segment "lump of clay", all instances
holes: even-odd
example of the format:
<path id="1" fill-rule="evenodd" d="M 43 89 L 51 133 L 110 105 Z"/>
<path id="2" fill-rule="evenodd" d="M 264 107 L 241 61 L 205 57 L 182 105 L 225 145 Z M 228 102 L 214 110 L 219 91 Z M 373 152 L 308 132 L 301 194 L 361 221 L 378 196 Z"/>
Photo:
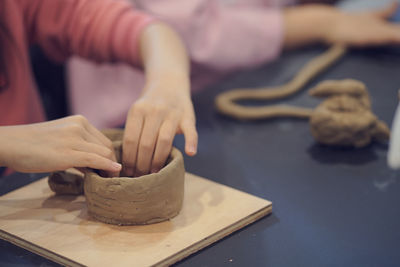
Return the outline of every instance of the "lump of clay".
<path id="1" fill-rule="evenodd" d="M 369 96 L 366 88 L 364 84 L 358 81 L 349 79 L 340 81 L 326 81 L 321 83 L 310 91 L 310 95 L 320 97 L 328 97 L 315 109 L 311 115 L 310 120 L 311 133 L 317 141 L 323 144 L 332 145 L 362 147 L 368 145 L 372 140 L 385 141 L 389 139 L 390 131 L 386 124 L 378 119 L 372 112 Z"/>
<path id="2" fill-rule="evenodd" d="M 83 178 L 84 174 L 77 170 L 73 168 L 64 171 L 60 171 L 52 173 L 48 178 L 48 182 L 50 189 L 58 195 L 79 195 L 83 194 Z"/>
<path id="3" fill-rule="evenodd" d="M 165 166 L 159 172 L 134 178 L 130 177 L 118 177 L 106 178 L 102 177 L 95 172 L 91 171 L 85 173 L 84 188 L 89 214 L 97 220 L 107 223 L 121 225 L 128 225 L 149 224 L 167 220 L 177 215 L 181 209 L 183 201 L 185 172 L 182 154 L 177 149 L 173 148 Z M 122 146 L 121 142 L 114 142 L 117 156 L 121 154 Z"/>

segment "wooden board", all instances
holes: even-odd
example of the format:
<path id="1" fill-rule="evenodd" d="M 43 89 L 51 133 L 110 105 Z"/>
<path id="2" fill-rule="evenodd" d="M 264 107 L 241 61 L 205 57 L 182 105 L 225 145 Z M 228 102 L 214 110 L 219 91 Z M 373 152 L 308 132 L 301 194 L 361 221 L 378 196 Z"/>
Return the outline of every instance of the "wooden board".
<path id="1" fill-rule="evenodd" d="M 88 217 L 84 197 L 62 196 L 54 196 L 48 187 L 46 178 L 40 180 L 0 197 L 0 237 L 19 246 L 57 262 L 69 266 L 133 266 L 147 266 L 170 265 L 198 250 L 249 224 L 270 213 L 272 207 L 271 202 L 191 174 L 187 173 L 185 183 L 185 196 L 184 203 L 181 213 L 172 220 L 156 224 L 143 226 L 115 226 L 97 222 Z"/>

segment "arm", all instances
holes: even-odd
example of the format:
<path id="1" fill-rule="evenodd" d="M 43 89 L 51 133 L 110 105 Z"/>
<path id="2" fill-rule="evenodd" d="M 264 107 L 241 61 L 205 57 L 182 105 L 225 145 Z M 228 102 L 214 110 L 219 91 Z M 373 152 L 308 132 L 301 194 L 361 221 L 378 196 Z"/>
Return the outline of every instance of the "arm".
<path id="1" fill-rule="evenodd" d="M 176 133 L 183 133 L 185 137 L 185 150 L 187 154 L 193 156 L 197 150 L 197 132 L 195 126 L 195 117 L 190 95 L 189 67 L 188 60 L 184 47 L 178 36 L 166 25 L 159 23 L 148 26 L 144 29 L 140 37 L 140 49 L 142 62 L 146 73 L 146 84 L 141 97 L 130 109 L 128 116 L 123 143 L 124 150 L 123 159 L 126 174 L 139 176 L 151 172 L 156 172 L 162 168 L 171 150 L 173 139 Z"/>
<path id="2" fill-rule="evenodd" d="M 77 55 L 98 62 L 111 62 L 120 61 L 137 66 L 140 64 L 139 60 L 138 41 L 139 35 L 144 27 L 153 20 L 151 17 L 134 9 L 130 4 L 124 1 L 102 0 L 15 0 L 20 2 L 25 17 L 27 36 L 31 43 L 37 43 L 43 48 L 44 52 L 54 60 L 61 61 L 72 55 Z"/>
<path id="3" fill-rule="evenodd" d="M 240 6 L 225 4 L 218 0 L 170 0 L 166 1 L 144 0 L 133 1 L 142 9 L 169 23 L 180 35 L 185 43 L 192 62 L 203 67 L 223 72 L 231 71 L 243 68 L 253 67 L 275 59 L 281 52 L 283 36 L 283 18 L 280 8 L 282 4 L 294 1 L 273 1 L 273 6 L 267 7 L 263 5 L 254 3 L 244 4 Z"/>
<path id="4" fill-rule="evenodd" d="M 334 4 L 339 1 L 337 0 L 298 0 L 299 4 L 313 4 L 318 3 L 323 4 L 321 3 L 326 4 Z"/>
<path id="5" fill-rule="evenodd" d="M 127 119 L 124 140 L 124 149 L 123 162 L 127 173 L 133 176 L 135 172 L 139 175 L 158 170 L 163 166 L 170 152 L 173 138 L 177 132 L 183 132 L 186 140 L 186 153 L 193 156 L 197 149 L 197 133 L 195 129 L 194 114 L 189 92 L 189 77 L 188 60 L 181 41 L 169 27 L 161 23 L 149 24 L 152 19 L 144 13 L 136 11 L 127 2 L 104 0 L 18 0 L 26 4 L 27 23 L 31 40 L 37 42 L 54 58 L 61 60 L 72 54 L 77 54 L 83 57 L 101 62 L 117 61 L 127 63 L 135 66 L 142 65 L 145 69 L 147 82 L 140 99 L 131 108 Z"/>
<path id="6" fill-rule="evenodd" d="M 392 44 L 400 44 L 400 26 L 386 21 L 395 12 L 398 5 L 392 5 L 382 10 L 370 12 L 354 14 L 344 12 L 332 7 L 324 5 L 306 5 L 299 7 L 293 7 L 285 9 L 284 13 L 285 27 L 285 38 L 284 44 L 285 48 L 293 48 L 313 43 L 340 44 L 359 47 L 366 46 Z"/>

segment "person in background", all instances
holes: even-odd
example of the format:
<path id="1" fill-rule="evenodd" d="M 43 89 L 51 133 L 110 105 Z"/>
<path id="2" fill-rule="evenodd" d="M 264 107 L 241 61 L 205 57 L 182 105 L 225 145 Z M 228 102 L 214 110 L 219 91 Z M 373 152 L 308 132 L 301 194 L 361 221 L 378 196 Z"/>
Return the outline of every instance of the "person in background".
<path id="1" fill-rule="evenodd" d="M 298 1 L 299 6 L 292 0 L 131 0 L 138 8 L 168 22 L 183 38 L 191 59 L 191 74 L 192 88 L 194 92 L 222 78 L 227 74 L 238 70 L 255 67 L 277 59 L 283 50 L 319 43 L 330 45 L 337 43 L 355 47 L 373 46 L 388 44 L 400 44 L 400 26 L 388 22 L 387 18 L 395 12 L 397 5 L 392 5 L 380 10 L 361 13 L 347 13 L 327 4 L 337 2 L 332 0 L 318 1 L 308 0 Z M 97 128 L 112 127 L 123 125 L 126 114 L 129 109 L 131 99 L 138 98 L 145 80 L 141 72 L 125 65 L 98 65 L 82 59 L 74 58 L 68 63 L 70 109 L 73 113 L 84 114 Z M 109 104 L 111 96 L 114 100 L 113 105 Z"/>
<path id="2" fill-rule="evenodd" d="M 140 175 L 158 171 L 164 164 L 169 154 L 175 134 L 181 131 L 186 137 L 186 154 L 195 155 L 197 147 L 197 134 L 195 126 L 195 117 L 190 96 L 189 69 L 188 59 L 183 45 L 176 33 L 167 25 L 136 9 L 126 2 L 105 0 L 0 0 L 0 167 L 6 167 L 22 172 L 47 172 L 66 169 L 72 167 L 88 167 L 105 170 L 114 176 L 121 172 L 121 165 L 117 163 L 110 141 L 82 115 L 73 116 L 46 122 L 42 106 L 33 80 L 28 53 L 29 44 L 39 44 L 48 56 L 57 61 L 62 61 L 73 55 L 99 62 L 122 62 L 134 68 L 143 66 L 146 79 L 145 83 L 141 84 L 141 97 L 133 104 L 132 98 L 126 121 L 126 128 L 123 140 L 123 165 L 128 175 Z M 88 99 L 87 105 L 97 105 Z M 107 112 L 103 109 L 97 109 L 99 113 Z M 111 95 L 110 106 L 119 104 L 113 103 Z"/>

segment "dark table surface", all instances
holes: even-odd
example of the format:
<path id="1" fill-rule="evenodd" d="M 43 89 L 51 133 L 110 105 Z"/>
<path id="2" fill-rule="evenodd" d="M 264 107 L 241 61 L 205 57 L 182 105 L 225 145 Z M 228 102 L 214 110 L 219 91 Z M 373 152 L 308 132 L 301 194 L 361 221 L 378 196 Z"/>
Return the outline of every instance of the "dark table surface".
<path id="1" fill-rule="evenodd" d="M 198 155 L 193 158 L 185 158 L 186 169 L 190 172 L 272 201 L 273 213 L 266 217 L 176 264 L 176 266 L 374 266 L 400 266 L 399 246 L 400 242 L 400 172 L 390 170 L 386 164 L 387 145 L 374 144 L 362 149 L 335 149 L 316 144 L 310 134 L 307 121 L 291 119 L 267 120 L 255 122 L 240 122 L 218 115 L 213 108 L 213 99 L 217 93 L 235 87 L 248 87 L 277 85 L 289 80 L 306 61 L 323 51 L 319 46 L 285 53 L 277 62 L 255 69 L 235 74 L 194 96 L 194 102 L 200 139 Z M 332 68 L 306 87 L 308 88 L 320 80 L 331 79 L 354 78 L 365 82 L 371 94 L 374 112 L 390 126 L 397 103 L 397 91 L 400 87 L 400 52 L 395 49 L 373 49 L 375 50 L 352 51 Z M 1 240 L 0 245 L 0 266 L 58 266 L 52 262 Z M 22 186 L 42 176 L 17 174 L 0 179 L 0 193 L 5 193 Z M 320 100 L 310 98 L 304 90 L 285 102 L 312 107 L 316 106 Z M 180 135 L 174 142 L 178 148 L 183 149 L 183 139 Z"/>

